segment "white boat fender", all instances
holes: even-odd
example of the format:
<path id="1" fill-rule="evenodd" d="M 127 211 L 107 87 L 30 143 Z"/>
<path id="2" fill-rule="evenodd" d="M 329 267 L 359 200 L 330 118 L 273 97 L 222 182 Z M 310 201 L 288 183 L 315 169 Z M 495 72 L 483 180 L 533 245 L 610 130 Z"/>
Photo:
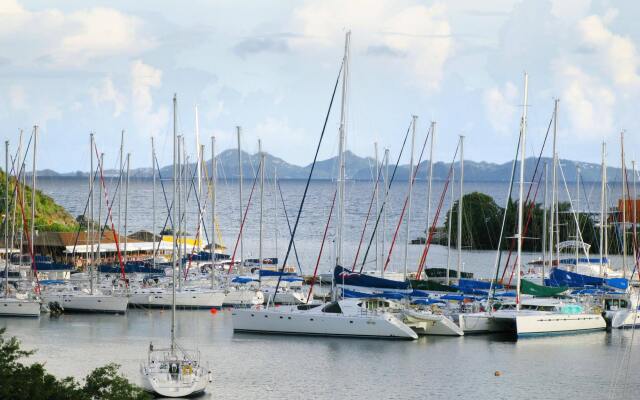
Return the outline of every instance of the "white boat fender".
<path id="1" fill-rule="evenodd" d="M 212 375 L 212 371 L 209 370 L 208 373 L 208 382 L 211 383 L 212 383 L 213 380 Z"/>

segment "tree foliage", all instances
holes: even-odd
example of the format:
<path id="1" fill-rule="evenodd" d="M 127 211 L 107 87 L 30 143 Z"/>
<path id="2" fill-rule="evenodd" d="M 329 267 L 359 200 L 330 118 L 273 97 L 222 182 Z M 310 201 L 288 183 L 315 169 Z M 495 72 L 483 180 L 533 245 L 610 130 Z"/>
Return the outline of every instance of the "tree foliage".
<path id="1" fill-rule="evenodd" d="M 118 372 L 119 365 L 111 364 L 96 369 L 87 376 L 83 385 L 71 377 L 59 379 L 47 372 L 41 362 L 28 365 L 21 364 L 20 360 L 33 354 L 34 352 L 21 349 L 19 341 L 14 337 L 8 339 L 4 338 L 5 328 L 0 330 L 0 399 L 32 400 L 141 400 L 150 398 L 142 389 L 132 384 Z"/>

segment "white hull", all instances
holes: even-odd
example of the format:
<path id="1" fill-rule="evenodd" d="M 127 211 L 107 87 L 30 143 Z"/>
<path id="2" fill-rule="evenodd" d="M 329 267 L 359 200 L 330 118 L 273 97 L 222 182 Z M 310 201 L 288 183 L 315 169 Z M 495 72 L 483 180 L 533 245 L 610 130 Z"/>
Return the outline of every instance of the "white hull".
<path id="1" fill-rule="evenodd" d="M 306 303 L 306 295 L 301 292 L 293 291 L 288 291 L 286 292 L 280 292 L 275 295 L 275 302 L 273 298 L 273 293 L 269 293 L 265 298 L 264 302 L 265 304 L 268 302 L 274 304 L 286 304 L 293 305 L 302 304 Z"/>
<path id="2" fill-rule="evenodd" d="M 42 296 L 43 303 L 47 304 L 53 302 L 57 302 L 62 306 L 65 311 L 86 312 L 126 313 L 129 298 L 124 296 L 116 296 L 101 294 L 72 293 L 68 294 L 64 293 L 44 293 Z"/>
<path id="3" fill-rule="evenodd" d="M 404 320 L 402 321 L 420 335 L 458 336 L 464 335 L 464 331 L 453 321 L 449 318 L 440 314 L 435 314 L 411 310 L 403 310 Z"/>
<path id="4" fill-rule="evenodd" d="M 590 314 L 586 313 L 578 314 L 568 314 L 556 312 L 532 311 L 512 311 L 502 313 L 498 312 L 494 314 L 494 318 L 501 321 L 509 323 L 515 333 L 519 336 L 549 334 L 574 333 L 580 332 L 606 329 L 606 322 L 600 314 Z"/>
<path id="5" fill-rule="evenodd" d="M 38 301 L 25 299 L 25 300 L 13 298 L 0 298 L 0 316 L 8 316 L 31 317 L 40 317 L 40 304 Z"/>
<path id="6" fill-rule="evenodd" d="M 143 380 L 143 386 L 146 391 L 162 397 L 177 398 L 197 395 L 205 392 L 208 382 L 204 377 L 198 376 L 184 376 L 172 377 L 171 374 L 161 372 L 153 373 L 143 366 L 142 370 Z"/>
<path id="7" fill-rule="evenodd" d="M 200 291 L 185 290 L 183 291 L 176 291 L 176 307 L 181 308 L 218 308 L 222 307 L 225 297 L 225 292 L 213 290 L 209 291 L 204 290 Z M 172 294 L 170 290 L 154 290 L 150 291 L 139 291 L 132 294 L 130 303 L 133 305 L 149 307 L 168 308 L 172 307 Z"/>
<path id="8" fill-rule="evenodd" d="M 640 326 L 640 311 L 635 311 L 627 309 L 611 312 L 607 312 L 608 315 L 610 313 L 611 327 L 615 329 L 628 328 L 638 326 Z"/>
<path id="9" fill-rule="evenodd" d="M 368 314 L 364 312 L 358 315 L 349 315 L 321 312 L 322 305 L 314 309 L 300 312 L 296 307 L 281 307 L 277 308 L 236 310 L 232 313 L 234 331 L 261 333 L 330 336 L 382 338 L 391 339 L 417 339 L 417 334 L 398 319 L 389 313 Z"/>
<path id="10" fill-rule="evenodd" d="M 504 332 L 509 330 L 510 328 L 508 323 L 502 323 L 493 318 L 491 314 L 484 312 L 480 312 L 478 313 L 461 313 L 458 317 L 460 327 L 465 334 L 476 334 L 485 333 Z"/>
<path id="11" fill-rule="evenodd" d="M 243 307 L 259 305 L 264 303 L 264 296 L 262 292 L 254 290 L 246 289 L 240 289 L 238 290 L 232 290 L 227 293 L 224 298 L 223 304 L 224 306 Z"/>

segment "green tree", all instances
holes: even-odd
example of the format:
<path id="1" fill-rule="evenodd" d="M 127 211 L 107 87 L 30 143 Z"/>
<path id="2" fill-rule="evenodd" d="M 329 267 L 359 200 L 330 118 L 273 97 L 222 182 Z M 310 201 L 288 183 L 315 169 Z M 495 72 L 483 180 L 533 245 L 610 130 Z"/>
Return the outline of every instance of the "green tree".
<path id="1" fill-rule="evenodd" d="M 77 382 L 74 378 L 70 377 L 59 379 L 47 372 L 41 362 L 28 365 L 21 364 L 20 360 L 33 354 L 34 352 L 21 349 L 19 341 L 15 337 L 4 339 L 5 328 L 1 328 L 0 333 L 0 399 L 29 400 L 139 400 L 151 398 L 143 390 L 132 384 L 118 373 L 118 366 L 114 363 L 94 370 L 86 377 L 84 386 Z"/>

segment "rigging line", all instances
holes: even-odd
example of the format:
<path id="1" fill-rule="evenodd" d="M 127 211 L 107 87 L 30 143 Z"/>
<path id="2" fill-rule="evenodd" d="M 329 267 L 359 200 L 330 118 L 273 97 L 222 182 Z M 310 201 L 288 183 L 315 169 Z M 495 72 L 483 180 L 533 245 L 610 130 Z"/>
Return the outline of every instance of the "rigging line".
<path id="1" fill-rule="evenodd" d="M 168 223 L 171 223 L 171 226 L 174 226 L 171 215 L 172 214 L 173 198 L 171 204 L 169 204 L 161 172 L 157 157 L 157 154 L 154 158 L 155 163 L 158 174 L 158 176 L 161 186 L 163 196 L 168 212 L 167 217 L 160 232 L 160 239 L 158 242 L 158 248 L 154 250 L 155 255 L 159 249 L 161 240 L 163 236 L 162 232 L 165 232 Z M 154 243 L 155 239 L 154 237 Z M 155 249 L 155 243 L 154 244 Z"/>
<path id="2" fill-rule="evenodd" d="M 536 205 L 535 201 L 537 197 L 541 183 L 542 178 L 542 174 L 541 174 L 536 185 L 536 187 L 533 199 L 530 203 L 528 213 L 527 220 L 524 228 L 525 236 L 529 226 L 533 218 L 533 211 Z M 510 287 L 513 277 L 514 273 L 516 269 L 516 265 L 518 262 L 518 257 L 516 256 L 509 280 L 508 284 Z M 522 239 L 524 242 L 524 237 Z M 523 206 L 524 208 L 524 203 Z"/>
<path id="3" fill-rule="evenodd" d="M 583 193 L 585 197 L 586 207 L 587 205 L 587 211 L 589 216 L 591 215 L 590 202 L 589 198 L 586 191 L 584 179 L 580 176 L 580 181 L 582 184 Z M 592 232 L 593 236 L 598 244 L 598 248 L 599 250 L 601 245 L 602 247 L 602 243 L 600 243 L 600 239 L 599 236 L 596 231 L 595 226 L 594 224 L 591 224 Z M 586 219 L 583 226 L 584 228 L 587 222 Z M 602 263 L 602 260 L 599 261 Z"/>
<path id="4" fill-rule="evenodd" d="M 360 268 L 360 272 L 362 271 L 367 260 L 368 255 L 372 246 L 377 230 L 386 205 L 389 199 L 389 195 L 391 187 L 395 179 L 395 177 L 402 155 L 404 151 L 411 127 L 412 121 L 407 128 L 401 148 L 388 185 L 385 189 L 385 194 L 377 217 L 376 222 L 372 231 L 368 246 L 364 254 L 362 263 Z"/>
<path id="5" fill-rule="evenodd" d="M 292 235 L 292 231 L 284 198 L 282 190 L 280 186 L 280 181 L 276 181 L 280 193 L 280 197 L 282 202 L 282 207 L 283 205 L 285 219 L 286 219 L 289 232 L 289 234 Z M 294 240 L 292 236 L 291 237 L 292 242 L 293 240 L 293 245 L 294 253 L 300 274 L 302 275 L 302 270 L 301 265 L 298 254 L 296 245 Z"/>
<path id="6" fill-rule="evenodd" d="M 76 248 L 78 244 L 80 232 L 81 232 L 81 225 L 79 222 L 77 231 L 75 236 L 74 243 L 71 255 L 72 258 L 75 258 L 76 254 Z M 90 201 L 91 197 L 93 193 L 93 185 L 89 192 L 82 215 L 86 219 L 86 214 Z M 98 170 L 94 171 L 93 181 L 97 180 L 96 179 L 98 174 Z M 95 221 L 87 221 L 87 228 L 89 223 L 95 223 Z M 85 240 L 85 246 L 87 246 L 87 240 Z"/>
<path id="7" fill-rule="evenodd" d="M 261 171 L 259 166 L 253 181 L 252 188 L 250 192 L 250 195 L 247 202 L 247 206 L 245 208 L 243 218 L 240 227 L 239 231 L 234 248 L 231 259 L 231 263 L 227 273 L 229 275 L 231 272 L 235 263 L 235 257 L 239 242 L 240 242 L 240 238 L 243 232 L 244 227 L 248 213 L 251 203 L 252 198 L 258 177 L 258 173 Z M 245 260 L 240 260 L 241 264 Z"/>
<path id="8" fill-rule="evenodd" d="M 344 57 L 338 72 L 338 73 L 324 121 L 322 129 L 315 153 L 313 162 L 308 176 L 296 219 L 291 237 L 289 241 L 282 266 L 281 273 L 278 278 L 274 294 L 274 299 L 277 294 L 286 262 L 290 254 L 294 238 L 296 233 L 306 197 L 311 180 L 316 164 L 318 156 L 325 133 L 328 121 L 335 97 L 337 89 L 344 66 Z"/>
<path id="9" fill-rule="evenodd" d="M 314 269 L 313 277 L 312 277 L 309 290 L 307 297 L 306 303 L 308 304 L 311 296 L 316 279 L 318 269 L 321 259 L 327 234 L 329 228 L 337 194 L 337 188 L 334 192 L 332 201 L 324 231 L 318 255 Z"/>
<path id="10" fill-rule="evenodd" d="M 125 284 L 128 289 L 129 283 L 126 278 L 125 267 L 123 261 L 122 255 L 119 244 L 118 235 L 115 230 L 112 214 L 112 209 L 113 203 L 110 205 L 109 200 L 108 191 L 105 183 L 102 163 L 100 162 L 101 158 L 98 151 L 97 145 L 94 141 L 94 147 L 98 162 L 98 166 L 100 170 L 100 181 L 103 187 L 103 191 L 106 203 L 107 215 L 110 221 L 117 252 L 118 260 L 120 265 L 121 271 L 121 277 Z M 115 198 L 115 192 L 114 194 L 114 200 Z M 119 186 L 118 184 L 116 191 Z"/>
<path id="11" fill-rule="evenodd" d="M 372 194 L 367 213 L 357 249 L 353 262 L 351 270 L 355 270 L 355 268 L 357 261 L 361 248 L 369 219 L 374 201 L 375 200 L 381 175 L 383 164 L 381 164 L 378 169 L 378 173 L 377 178 L 375 182 Z"/>
<path id="12" fill-rule="evenodd" d="M 459 142 L 454 153 L 452 161 L 450 164 L 449 172 L 439 201 L 438 207 L 431 226 L 428 233 L 428 237 L 425 242 L 425 244 L 418 267 L 418 270 L 416 274 L 416 279 L 420 281 L 422 272 L 426 263 L 426 260 L 434 234 L 435 234 L 437 222 L 447 193 L 448 188 L 453 172 L 454 165 L 460 145 Z M 449 220 L 449 225 L 451 222 Z M 450 206 L 453 207 L 453 204 Z"/>
<path id="13" fill-rule="evenodd" d="M 392 253 L 394 248 L 398 233 L 404 219 L 404 215 L 408 204 L 409 192 L 405 197 L 404 205 L 401 212 L 396 229 L 394 233 L 393 238 L 391 244 L 389 248 L 388 255 L 384 266 L 383 271 L 386 271 L 389 263 L 390 263 Z M 413 184 L 415 181 L 424 153 L 431 132 L 431 128 L 430 128 L 424 141 L 417 164 L 414 171 L 409 171 L 409 178 Z"/>
<path id="14" fill-rule="evenodd" d="M 101 224 L 100 228 L 99 237 L 102 238 L 104 234 L 108 227 L 109 218 L 109 214 L 108 213 L 106 214 L 104 223 Z M 117 182 L 112 198 L 112 207 L 115 203 L 116 204 L 115 200 L 120 188 L 121 184 L 123 180 L 118 178 Z M 124 169 L 121 169 L 120 174 L 124 174 Z M 102 168 L 102 164 L 98 161 L 98 165 Z M 106 183 L 102 185 L 106 188 Z M 102 176 L 102 171 L 101 174 Z M 123 167 L 124 168 L 124 164 Z"/>
<path id="15" fill-rule="evenodd" d="M 532 188 L 535 181 L 544 150 L 550 133 L 553 122 L 556 117 L 554 107 L 554 112 L 552 112 L 552 116 L 550 119 L 546 133 L 537 159 L 533 175 L 527 191 L 527 194 L 524 205 L 529 200 Z M 517 243 L 514 237 L 510 243 L 509 253 L 507 259 L 505 263 L 504 269 L 501 280 L 503 279 L 507 269 L 510 263 L 512 253 Z M 523 165 L 526 165 L 526 157 L 523 161 Z M 509 198 L 511 198 L 512 189 L 510 189 L 510 194 Z M 518 141 L 518 149 L 520 145 L 520 138 Z M 513 176 L 511 184 L 513 187 Z M 514 160 L 517 160 L 517 154 Z M 526 231 L 522 233 L 526 235 Z M 552 156 L 555 157 L 555 154 Z M 505 211 L 506 214 L 506 208 Z"/>
<path id="16" fill-rule="evenodd" d="M 637 251 L 637 239 L 636 230 L 634 226 L 633 232 L 632 239 L 631 243 L 633 248 L 636 252 L 636 258 L 633 269 L 630 276 L 633 277 L 638 266 Z M 623 200 L 623 207 L 627 208 L 627 203 L 626 198 L 631 197 L 630 193 L 628 173 L 628 170 L 625 166 L 623 173 L 625 174 L 626 192 L 627 194 Z M 623 221 L 623 233 L 626 234 L 626 221 Z M 634 206 L 630 211 L 632 214 L 635 210 Z M 635 214 L 632 221 L 635 220 Z M 633 200 L 637 202 L 637 198 Z"/>

